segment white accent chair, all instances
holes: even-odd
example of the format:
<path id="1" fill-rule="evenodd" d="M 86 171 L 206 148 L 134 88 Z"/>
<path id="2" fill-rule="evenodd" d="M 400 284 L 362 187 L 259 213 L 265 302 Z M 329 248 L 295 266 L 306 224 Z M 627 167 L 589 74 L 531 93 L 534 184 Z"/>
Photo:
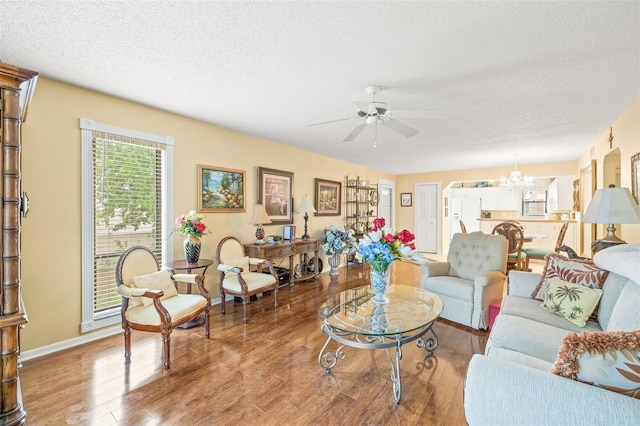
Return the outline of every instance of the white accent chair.
<path id="1" fill-rule="evenodd" d="M 205 338 L 209 339 L 209 313 L 211 301 L 209 293 L 204 286 L 204 276 L 193 274 L 173 274 L 167 270 L 161 270 L 156 257 L 147 247 L 135 246 L 126 250 L 120 257 L 116 266 L 116 281 L 118 294 L 122 295 L 121 312 L 122 326 L 124 330 L 125 350 L 125 364 L 129 364 L 131 360 L 131 329 L 161 333 L 163 340 L 164 369 L 170 368 L 170 336 L 173 329 L 204 315 Z M 200 294 L 179 294 L 174 286 L 176 282 L 196 284 Z"/>
<path id="2" fill-rule="evenodd" d="M 491 303 L 502 298 L 506 281 L 507 252 L 508 246 L 506 239 L 499 235 L 491 235 L 478 232 L 465 233 L 454 233 L 449 249 L 446 262 L 435 262 L 427 263 L 422 266 L 422 272 L 421 287 L 438 295 L 442 299 L 444 307 L 440 317 L 477 329 L 486 329 L 488 325 L 488 310 Z"/>
<path id="3" fill-rule="evenodd" d="M 278 293 L 279 279 L 271 261 L 263 259 L 247 257 L 244 246 L 237 238 L 229 236 L 222 239 L 217 247 L 216 258 L 218 265 L 222 311 L 223 315 L 226 310 L 225 295 L 229 294 L 242 299 L 243 311 L 243 323 L 247 322 L 247 305 L 250 301 L 251 296 L 261 297 L 265 291 L 273 291 L 275 309 L 278 305 Z M 266 265 L 269 269 L 269 274 L 262 273 L 262 269 Z"/>

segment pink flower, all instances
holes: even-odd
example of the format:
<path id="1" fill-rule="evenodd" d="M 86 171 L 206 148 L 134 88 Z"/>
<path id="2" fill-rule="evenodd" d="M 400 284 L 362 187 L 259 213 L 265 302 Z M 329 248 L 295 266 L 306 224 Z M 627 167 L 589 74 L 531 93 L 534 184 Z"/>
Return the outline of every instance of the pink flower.
<path id="1" fill-rule="evenodd" d="M 384 228 L 385 224 L 385 219 L 383 218 L 377 218 L 373 220 L 373 231 L 378 231 L 376 230 L 380 229 Z"/>

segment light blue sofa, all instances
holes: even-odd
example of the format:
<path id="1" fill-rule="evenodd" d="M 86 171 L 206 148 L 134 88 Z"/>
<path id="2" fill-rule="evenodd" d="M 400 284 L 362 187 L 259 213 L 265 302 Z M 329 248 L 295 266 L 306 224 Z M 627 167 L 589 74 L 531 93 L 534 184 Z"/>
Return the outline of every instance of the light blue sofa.
<path id="1" fill-rule="evenodd" d="M 572 331 L 631 331 L 640 329 L 640 244 L 632 244 L 624 249 L 632 251 L 624 256 L 605 252 L 612 249 L 601 250 L 594 258 L 596 265 L 610 272 L 603 286 L 597 322 L 590 322 L 582 329 L 561 317 L 540 309 L 540 302 L 530 297 L 540 279 L 540 274 L 512 271 L 509 275 L 508 292 L 490 334 L 484 355 L 474 355 L 469 364 L 465 380 L 464 399 L 465 414 L 469 425 L 640 425 L 640 400 L 625 395 L 550 373 L 564 337 Z"/>

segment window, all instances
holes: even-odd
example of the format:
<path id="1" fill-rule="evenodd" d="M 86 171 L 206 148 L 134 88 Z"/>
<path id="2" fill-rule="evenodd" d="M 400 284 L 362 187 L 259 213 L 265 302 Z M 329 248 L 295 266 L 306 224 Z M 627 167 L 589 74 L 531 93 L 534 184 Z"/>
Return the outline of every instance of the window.
<path id="1" fill-rule="evenodd" d="M 120 254 L 130 246 L 141 245 L 151 248 L 161 262 L 168 261 L 167 248 L 172 205 L 172 189 L 167 185 L 172 175 L 173 138 L 115 128 L 81 119 L 83 154 L 82 264 L 83 312 L 81 331 L 85 332 L 120 322 L 121 297 L 116 292 L 115 267 Z"/>

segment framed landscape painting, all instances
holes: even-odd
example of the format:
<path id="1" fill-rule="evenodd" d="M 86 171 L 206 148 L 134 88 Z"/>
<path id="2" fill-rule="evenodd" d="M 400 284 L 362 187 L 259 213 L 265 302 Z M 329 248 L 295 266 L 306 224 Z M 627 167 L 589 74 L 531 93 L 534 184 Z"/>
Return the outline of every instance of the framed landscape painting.
<path id="1" fill-rule="evenodd" d="M 292 197 L 293 177 L 293 173 L 289 172 L 266 168 L 258 167 L 259 183 L 259 187 L 258 202 L 264 204 L 266 212 L 273 224 L 293 224 L 293 201 Z"/>
<path id="2" fill-rule="evenodd" d="M 212 166 L 198 165 L 199 194 L 198 199 L 198 212 L 245 212 L 245 192 L 246 172 L 242 170 L 231 169 Z"/>
<path id="3" fill-rule="evenodd" d="M 314 215 L 318 216 L 341 216 L 341 182 L 315 178 L 315 207 L 317 211 Z"/>

